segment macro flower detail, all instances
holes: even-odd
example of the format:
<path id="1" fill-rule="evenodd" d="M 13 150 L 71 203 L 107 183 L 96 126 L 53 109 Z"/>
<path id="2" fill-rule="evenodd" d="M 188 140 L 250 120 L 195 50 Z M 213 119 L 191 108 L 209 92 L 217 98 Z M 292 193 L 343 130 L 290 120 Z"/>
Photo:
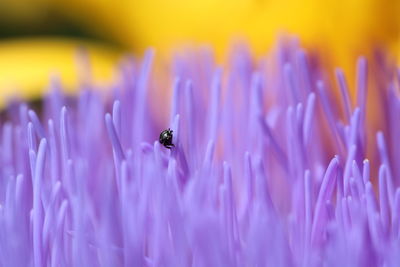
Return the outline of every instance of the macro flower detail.
<path id="1" fill-rule="evenodd" d="M 400 110 L 399 87 L 400 71 L 386 62 L 376 59 L 384 71 L 372 71 L 365 57 L 360 57 L 357 63 L 356 96 L 352 102 L 352 88 L 339 68 L 335 71 L 336 83 L 318 62 L 318 55 L 309 56 L 293 42 L 282 42 L 267 57 L 256 60 L 243 48 L 234 49 L 225 67 L 217 66 L 209 50 L 178 55 L 171 63 L 172 96 L 170 101 L 156 102 L 162 90 L 158 87 L 165 82 L 152 72 L 153 50 L 147 51 L 142 59 L 128 59 L 119 66 L 118 77 L 108 90 L 97 90 L 95 85 L 85 84 L 76 96 L 68 96 L 61 91 L 62 84 L 54 81 L 40 108 L 35 110 L 26 103 L 19 101 L 10 102 L 1 117 L 0 176 L 0 266 L 312 266 L 397 266 L 400 261 L 400 169 L 397 163 L 400 144 L 397 115 Z M 159 133 L 169 126 L 171 132 L 163 144 Z M 378 124 L 373 123 L 371 110 L 380 114 Z"/>

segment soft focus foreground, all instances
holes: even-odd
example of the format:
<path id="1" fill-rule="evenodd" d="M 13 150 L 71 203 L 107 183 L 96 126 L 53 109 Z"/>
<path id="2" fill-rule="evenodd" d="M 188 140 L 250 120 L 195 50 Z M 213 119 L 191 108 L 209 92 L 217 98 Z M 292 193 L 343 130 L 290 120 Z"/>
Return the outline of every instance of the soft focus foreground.
<path id="1" fill-rule="evenodd" d="M 399 73 L 385 64 L 382 73 L 369 73 L 381 82 L 375 102 L 383 103 L 381 126 L 385 133 L 379 132 L 373 140 L 367 138 L 372 129 L 367 117 L 367 61 L 361 57 L 357 64 L 357 100 L 352 104 L 344 74 L 339 70 L 335 71 L 341 100 L 333 101 L 335 85 L 317 65 L 315 60 L 308 60 L 304 52 L 292 45 L 282 45 L 265 60 L 253 61 L 245 49 L 236 49 L 225 69 L 215 67 L 211 55 L 205 52 L 178 57 L 172 64 L 173 97 L 157 103 L 149 91 L 150 85 L 158 83 L 151 78 L 153 53 L 149 50 L 142 60 L 128 60 L 120 68 L 120 78 L 106 94 L 86 84 L 77 98 L 69 98 L 61 93 L 61 85 L 54 81 L 51 93 L 45 97 L 41 112 L 32 110 L 24 103 L 11 103 L 2 121 L 0 199 L 0 266 L 397 266 L 400 261 L 400 191 L 397 187 L 400 177 L 400 168 L 396 161 L 400 155 L 400 128 L 396 120 L 400 110 L 398 91 Z M 169 127 L 173 130 L 175 148 L 168 150 L 157 141 L 160 132 Z M 162 113 L 169 105 L 171 110 L 160 124 Z M 372 154 L 371 163 L 364 158 Z"/>

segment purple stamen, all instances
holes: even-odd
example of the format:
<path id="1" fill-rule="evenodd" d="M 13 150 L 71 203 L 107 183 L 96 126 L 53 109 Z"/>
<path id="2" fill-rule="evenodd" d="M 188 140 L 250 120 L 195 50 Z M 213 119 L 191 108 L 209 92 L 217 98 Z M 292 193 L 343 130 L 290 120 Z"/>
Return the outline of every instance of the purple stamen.
<path id="1" fill-rule="evenodd" d="M 332 80 L 319 65 L 317 53 L 310 61 L 296 41 L 281 41 L 276 52 L 256 62 L 244 47 L 233 49 L 231 59 L 223 68 L 216 66 L 209 50 L 197 54 L 184 53 L 171 63 L 171 79 L 159 80 L 158 72 L 152 72 L 153 51 L 149 50 L 141 61 L 131 58 L 120 63 L 118 78 L 108 86 L 110 91 L 98 90 L 91 77 L 82 77 L 84 88 L 72 97 L 64 95 L 59 82 L 52 82 L 50 95 L 45 95 L 41 112 L 30 110 L 27 103 L 13 103 L 7 106 L 0 124 L 0 266 L 261 266 L 395 266 L 399 262 L 400 218 L 400 169 L 397 165 L 399 127 L 395 126 L 400 105 L 397 82 L 389 65 L 382 69 L 391 73 L 368 72 L 366 58 L 360 58 L 357 65 L 356 99 L 354 106 L 343 70 L 336 69 L 336 77 L 341 97 L 335 101 Z M 381 114 L 377 107 L 368 113 L 367 92 L 368 80 L 382 85 L 375 100 L 384 102 L 382 118 L 376 126 L 369 113 Z M 173 146 L 168 150 L 159 142 L 160 130 L 171 129 Z M 153 99 L 168 94 L 157 92 L 169 82 L 172 88 L 172 99 Z M 377 128 L 376 138 L 366 139 L 376 133 Z M 81 74 L 90 75 L 85 69 Z"/>

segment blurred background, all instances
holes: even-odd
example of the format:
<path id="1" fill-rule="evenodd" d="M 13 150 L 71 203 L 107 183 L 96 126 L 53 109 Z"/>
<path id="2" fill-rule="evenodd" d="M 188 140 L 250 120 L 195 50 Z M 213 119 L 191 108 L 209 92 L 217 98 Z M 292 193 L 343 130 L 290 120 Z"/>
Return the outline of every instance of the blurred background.
<path id="1" fill-rule="evenodd" d="M 369 56 L 375 49 L 380 49 L 398 61 L 400 52 L 400 0 L 204 0 L 23 0 L 1 0 L 0 5 L 0 102 L 14 95 L 32 98 L 38 97 L 46 88 L 51 76 L 58 76 L 67 90 L 72 90 L 78 82 L 77 47 L 83 47 L 89 52 L 93 79 L 100 82 L 109 81 L 112 77 L 115 64 L 126 52 L 140 57 L 148 46 L 156 49 L 157 60 L 168 60 L 172 52 L 184 47 L 211 46 L 215 51 L 217 60 L 223 60 L 226 55 L 232 42 L 239 40 L 247 42 L 255 56 L 264 54 L 272 47 L 280 35 L 292 34 L 299 37 L 301 45 L 318 53 L 323 57 L 323 62 L 331 66 L 342 66 L 351 79 L 354 74 L 355 58 L 361 54 Z"/>

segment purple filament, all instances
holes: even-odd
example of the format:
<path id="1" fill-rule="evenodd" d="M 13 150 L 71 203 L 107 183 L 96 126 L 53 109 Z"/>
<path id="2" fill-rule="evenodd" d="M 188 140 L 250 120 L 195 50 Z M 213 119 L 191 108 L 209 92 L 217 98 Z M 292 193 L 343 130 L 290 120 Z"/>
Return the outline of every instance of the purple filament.
<path id="1" fill-rule="evenodd" d="M 396 163 L 400 142 L 398 136 L 399 129 L 393 125 L 400 100 L 394 89 L 399 86 L 400 72 L 391 80 L 376 73 L 367 74 L 367 60 L 361 57 L 357 64 L 357 100 L 352 102 L 344 73 L 337 68 L 336 76 L 340 102 L 333 99 L 335 82 L 320 77 L 324 70 L 311 65 L 306 53 L 293 42 L 280 42 L 277 52 L 258 63 L 243 46 L 232 51 L 232 59 L 225 69 L 216 66 L 209 51 L 182 55 L 171 63 L 170 81 L 157 81 L 152 72 L 153 51 L 149 50 L 142 60 L 129 60 L 120 67 L 120 78 L 111 85 L 109 91 L 83 89 L 72 99 L 62 94 L 59 83 L 52 83 L 53 90 L 43 101 L 43 113 L 30 110 L 27 103 L 7 108 L 10 119 L 1 121 L 0 156 L 0 266 L 284 266 L 397 266 L 400 261 L 400 170 Z M 382 89 L 383 114 L 391 115 L 391 120 L 381 119 L 382 131 L 375 133 L 367 114 L 367 84 L 372 78 L 390 86 Z M 154 84 L 171 84 L 172 98 L 153 104 L 160 88 L 154 88 Z M 174 146 L 170 151 L 158 142 L 160 131 L 172 128 Z M 366 159 L 367 144 L 373 144 L 373 151 L 368 151 L 371 160 Z M 337 112 L 342 105 L 344 113 Z M 376 139 L 366 139 L 376 134 Z"/>

